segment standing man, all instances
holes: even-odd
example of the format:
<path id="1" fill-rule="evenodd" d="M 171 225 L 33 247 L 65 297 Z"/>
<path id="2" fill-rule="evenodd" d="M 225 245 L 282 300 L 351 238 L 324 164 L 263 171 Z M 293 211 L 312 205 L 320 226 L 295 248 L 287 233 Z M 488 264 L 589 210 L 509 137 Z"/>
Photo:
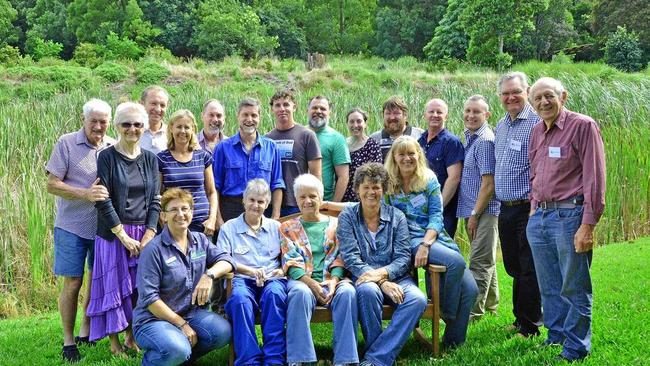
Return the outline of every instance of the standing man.
<path id="1" fill-rule="evenodd" d="M 90 281 L 94 255 L 94 240 L 97 228 L 97 214 L 93 202 L 108 199 L 108 190 L 103 186 L 98 184 L 97 173 L 97 155 L 102 150 L 116 142 L 105 134 L 111 121 L 111 108 L 104 100 L 92 99 L 84 104 L 82 117 L 83 127 L 78 131 L 61 136 L 53 149 L 46 167 L 47 178 L 47 191 L 56 196 L 56 204 L 57 210 L 54 227 L 54 274 L 63 277 L 63 287 L 59 297 L 59 305 L 64 337 L 62 356 L 65 361 L 77 363 L 81 358 L 76 344 L 89 344 L 89 318 L 85 315 L 90 293 L 90 283 L 87 287 L 88 291 L 85 297 L 82 322 L 78 337 L 74 337 L 74 329 L 77 312 L 78 296 L 83 282 L 84 270 L 84 263 L 87 262 Z"/>
<path id="2" fill-rule="evenodd" d="M 480 95 L 473 95 L 464 104 L 465 141 L 465 156 L 460 187 L 457 216 L 466 219 L 466 227 L 471 246 L 469 268 L 475 279 L 479 290 L 476 303 L 471 314 L 471 319 L 478 319 L 487 312 L 496 313 L 499 299 L 496 266 L 497 238 L 497 218 L 499 214 L 499 202 L 494 199 L 494 177 L 495 167 L 494 144 L 494 134 L 487 122 L 490 115 L 487 99 Z"/>
<path id="3" fill-rule="evenodd" d="M 604 211 L 605 203 L 605 163 L 604 148 L 599 128 L 593 118 L 565 109 L 567 93 L 560 81 L 550 78 L 542 78 L 533 84 L 530 94 L 531 103 L 543 121 L 533 127 L 528 154 L 531 166 L 531 209 L 527 232 L 533 256 L 542 299 L 544 324 L 548 329 L 548 337 L 544 344 L 560 344 L 564 347 L 558 358 L 570 361 L 581 360 L 589 354 L 591 346 L 592 290 L 590 275 L 594 229 Z"/>
<path id="4" fill-rule="evenodd" d="M 324 201 L 332 201 L 341 202 L 349 180 L 349 167 L 351 160 L 349 151 L 346 140 L 340 133 L 328 126 L 330 111 L 330 105 L 327 98 L 320 96 L 315 96 L 310 101 L 308 109 L 309 123 L 310 128 L 315 132 L 319 143 L 322 156 L 322 179 L 324 187 Z"/>
<path id="5" fill-rule="evenodd" d="M 148 86 L 142 93 L 140 102 L 144 107 L 148 115 L 148 127 L 144 132 L 140 141 L 140 147 L 147 150 L 151 151 L 155 154 L 167 149 L 167 136 L 166 134 L 167 126 L 164 122 L 165 113 L 169 105 L 169 94 L 165 89 L 159 86 Z"/>
<path id="6" fill-rule="evenodd" d="M 306 127 L 295 123 L 294 118 L 294 113 L 296 109 L 296 103 L 293 94 L 289 91 L 278 91 L 272 97 L 270 102 L 271 110 L 275 118 L 275 128 L 265 135 L 275 141 L 280 153 L 282 161 L 282 173 L 286 188 L 282 204 L 281 217 L 299 212 L 293 188 L 295 178 L 300 175 L 309 173 L 321 179 L 321 153 L 318 140 L 315 133 Z"/>
<path id="7" fill-rule="evenodd" d="M 216 99 L 211 99 L 205 102 L 201 115 L 204 127 L 198 134 L 198 142 L 201 147 L 202 148 L 212 154 L 213 154 L 215 146 L 228 137 L 223 132 L 225 121 L 225 112 L 222 103 Z"/>
<path id="8" fill-rule="evenodd" d="M 502 104 L 507 113 L 498 123 L 495 136 L 495 156 L 496 160 L 495 179 L 495 195 L 501 205 L 498 221 L 498 229 L 505 271 L 513 278 L 512 294 L 514 321 L 513 326 L 519 336 L 527 337 L 540 334 L 538 328 L 541 324 L 541 300 L 531 250 L 526 235 L 526 227 L 530 210 L 530 165 L 528 159 L 528 146 L 533 126 L 539 122 L 539 117 L 533 110 L 527 100 L 529 88 L 526 75 L 520 72 L 514 72 L 503 75 L 498 83 L 498 93 Z"/>
<path id="9" fill-rule="evenodd" d="M 430 168 L 435 172 L 442 189 L 443 213 L 443 223 L 445 229 L 453 240 L 455 234 L 458 220 L 456 215 L 458 200 L 458 187 L 460 182 L 464 155 L 464 149 L 460 139 L 445 128 L 445 124 L 448 117 L 448 107 L 445 101 L 438 99 L 431 99 L 426 104 L 423 116 L 428 123 L 428 132 L 422 134 L 418 140 L 425 153 Z"/>
<path id="10" fill-rule="evenodd" d="M 260 121 L 260 101 L 250 98 L 245 98 L 240 103 L 238 109 L 237 116 L 240 132 L 218 144 L 213 154 L 213 169 L 215 186 L 219 194 L 219 208 L 220 212 L 217 216 L 217 227 L 221 227 L 224 222 L 236 217 L 244 212 L 243 199 L 243 194 L 249 181 L 255 178 L 264 179 L 269 185 L 272 192 L 272 219 L 280 218 L 280 212 L 283 190 L 285 186 L 282 176 L 280 153 L 274 141 L 257 133 Z"/>
<path id="11" fill-rule="evenodd" d="M 397 96 L 393 96 L 384 102 L 382 110 L 383 110 L 384 128 L 369 136 L 379 143 L 384 161 L 388 152 L 392 145 L 395 139 L 403 135 L 407 135 L 419 139 L 424 132 L 421 128 L 409 126 L 407 121 L 408 115 L 408 108 L 405 102 Z"/>

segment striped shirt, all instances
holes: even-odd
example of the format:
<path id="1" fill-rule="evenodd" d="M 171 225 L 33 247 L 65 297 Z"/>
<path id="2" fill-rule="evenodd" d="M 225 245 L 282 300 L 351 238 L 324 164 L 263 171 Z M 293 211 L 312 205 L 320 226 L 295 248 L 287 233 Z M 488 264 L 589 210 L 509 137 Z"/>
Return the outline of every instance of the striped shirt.
<path id="1" fill-rule="evenodd" d="M 218 140 L 212 149 L 211 147 L 210 149 L 210 143 L 206 138 L 204 133 L 204 129 L 202 129 L 197 135 L 197 139 L 199 144 L 201 148 L 207 151 L 212 155 L 214 152 L 214 148 L 222 141 L 227 138 L 229 137 L 227 136 L 221 132 L 219 134 Z"/>
<path id="2" fill-rule="evenodd" d="M 383 161 L 385 161 L 387 155 L 395 139 L 388 134 L 384 129 L 371 133 L 370 137 L 379 143 L 382 155 Z M 425 131 L 418 127 L 407 125 L 402 135 L 414 137 L 417 141 Z"/>
<path id="3" fill-rule="evenodd" d="M 459 199 L 457 213 L 457 217 L 465 218 L 470 216 L 478 198 L 483 175 L 494 175 L 495 171 L 494 134 L 487 122 L 472 135 L 469 130 L 465 130 L 465 156 L 461 180 L 459 188 Z M 492 198 L 484 212 L 498 217 L 500 210 L 500 204 L 496 199 Z"/>
<path id="4" fill-rule="evenodd" d="M 88 141 L 83 128 L 81 130 L 61 136 L 53 149 L 49 160 L 46 166 L 47 173 L 55 176 L 69 186 L 80 188 L 89 188 L 97 177 L 97 157 L 100 151 L 116 142 L 111 137 L 105 136 L 99 147 L 92 146 Z M 54 226 L 60 228 L 85 239 L 94 239 L 97 229 L 97 213 L 93 202 L 85 200 L 71 200 L 56 196 L 56 203 L 57 212 Z"/>
<path id="5" fill-rule="evenodd" d="M 508 113 L 497 125 L 495 136 L 495 155 L 496 159 L 495 176 L 495 190 L 496 198 L 501 201 L 527 200 L 530 192 L 530 164 L 528 158 L 528 147 L 533 126 L 540 121 L 539 116 L 535 113 L 530 105 L 526 105 L 513 121 Z"/>
<path id="6" fill-rule="evenodd" d="M 211 167 L 212 163 L 212 157 L 209 152 L 202 149 L 193 150 L 192 159 L 187 162 L 179 162 L 174 158 L 169 150 L 165 150 L 157 154 L 159 170 L 162 175 L 162 183 L 165 188 L 178 187 L 190 191 L 192 194 L 194 202 L 192 225 L 197 228 L 208 218 L 210 206 L 206 193 L 205 184 L 205 169 Z"/>

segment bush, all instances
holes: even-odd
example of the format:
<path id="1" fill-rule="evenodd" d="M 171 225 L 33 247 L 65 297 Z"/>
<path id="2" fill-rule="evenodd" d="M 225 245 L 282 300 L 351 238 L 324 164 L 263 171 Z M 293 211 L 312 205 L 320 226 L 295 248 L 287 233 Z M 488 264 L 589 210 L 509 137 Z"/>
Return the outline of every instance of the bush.
<path id="1" fill-rule="evenodd" d="M 27 52 L 32 56 L 34 60 L 38 61 L 43 58 L 48 57 L 55 58 L 59 58 L 60 54 L 63 49 L 63 44 L 49 40 L 46 41 L 36 36 L 30 35 L 27 39 L 25 46 Z"/>
<path id="2" fill-rule="evenodd" d="M 559 64 L 569 64 L 573 63 L 574 55 L 568 55 L 561 51 L 552 56 L 552 63 Z"/>
<path id="3" fill-rule="evenodd" d="M 162 60 L 166 61 L 171 64 L 180 64 L 181 60 L 173 55 L 171 51 L 163 47 L 159 46 L 152 46 L 154 47 L 147 48 L 144 55 L 144 58 L 149 59 L 157 60 L 161 61 Z"/>
<path id="4" fill-rule="evenodd" d="M 106 43 L 103 47 L 103 54 L 106 59 L 113 60 L 137 60 L 141 58 L 144 52 L 138 45 L 136 42 L 125 37 L 120 37 L 112 31 L 106 38 Z"/>
<path id="5" fill-rule="evenodd" d="M 15 66 L 19 64 L 22 58 L 19 51 L 16 47 L 6 45 L 0 48 L 0 63 L 8 67 Z"/>
<path id="6" fill-rule="evenodd" d="M 634 32 L 628 32 L 626 28 L 619 26 L 614 34 L 610 36 L 605 45 L 605 62 L 614 67 L 623 71 L 630 72 L 635 72 L 639 71 L 643 68 L 642 59 L 642 51 L 640 47 L 638 35 Z"/>
<path id="7" fill-rule="evenodd" d="M 98 75 L 107 81 L 112 82 L 119 82 L 127 79 L 130 73 L 129 69 L 125 66 L 111 61 L 107 61 L 95 68 L 94 73 Z"/>
<path id="8" fill-rule="evenodd" d="M 73 58 L 79 65 L 94 68 L 101 64 L 103 62 L 103 58 L 100 53 L 100 46 L 90 43 L 80 43 L 74 50 Z"/>
<path id="9" fill-rule="evenodd" d="M 136 67 L 135 72 L 138 83 L 150 84 L 154 84 L 159 82 L 168 77 L 171 73 L 168 69 L 154 62 L 150 61 L 146 61 L 144 62 L 140 62 Z"/>

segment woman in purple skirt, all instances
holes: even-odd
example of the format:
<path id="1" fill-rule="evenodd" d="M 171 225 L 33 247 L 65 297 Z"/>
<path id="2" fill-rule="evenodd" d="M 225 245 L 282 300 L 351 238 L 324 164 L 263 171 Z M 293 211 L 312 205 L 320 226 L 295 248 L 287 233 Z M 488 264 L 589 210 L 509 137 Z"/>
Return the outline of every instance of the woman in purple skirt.
<path id="1" fill-rule="evenodd" d="M 109 336 L 112 354 L 123 356 L 125 347 L 139 351 L 131 330 L 132 312 L 137 296 L 135 280 L 138 256 L 146 244 L 154 237 L 160 210 L 158 167 L 156 155 L 139 147 L 139 143 L 148 121 L 147 113 L 141 104 L 127 102 L 119 105 L 115 111 L 114 124 L 119 135 L 119 143 L 100 152 L 97 163 L 99 183 L 106 187 L 110 197 L 104 201 L 97 202 L 98 218 L 93 277 L 90 300 L 87 313 L 90 318 L 90 341 Z M 126 330 L 124 346 L 120 342 L 118 333 Z"/>

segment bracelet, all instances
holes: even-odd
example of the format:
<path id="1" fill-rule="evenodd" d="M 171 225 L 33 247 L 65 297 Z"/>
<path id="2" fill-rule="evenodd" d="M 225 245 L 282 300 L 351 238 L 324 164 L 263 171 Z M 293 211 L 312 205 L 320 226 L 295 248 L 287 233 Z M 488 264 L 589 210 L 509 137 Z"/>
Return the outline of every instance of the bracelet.
<path id="1" fill-rule="evenodd" d="M 381 287 L 384 283 L 388 281 L 388 279 L 382 279 L 378 281 L 377 282 L 378 286 Z"/>
<path id="2" fill-rule="evenodd" d="M 179 326 L 177 326 L 178 329 L 182 329 L 184 326 L 188 324 L 188 323 L 189 322 L 185 321 Z"/>

